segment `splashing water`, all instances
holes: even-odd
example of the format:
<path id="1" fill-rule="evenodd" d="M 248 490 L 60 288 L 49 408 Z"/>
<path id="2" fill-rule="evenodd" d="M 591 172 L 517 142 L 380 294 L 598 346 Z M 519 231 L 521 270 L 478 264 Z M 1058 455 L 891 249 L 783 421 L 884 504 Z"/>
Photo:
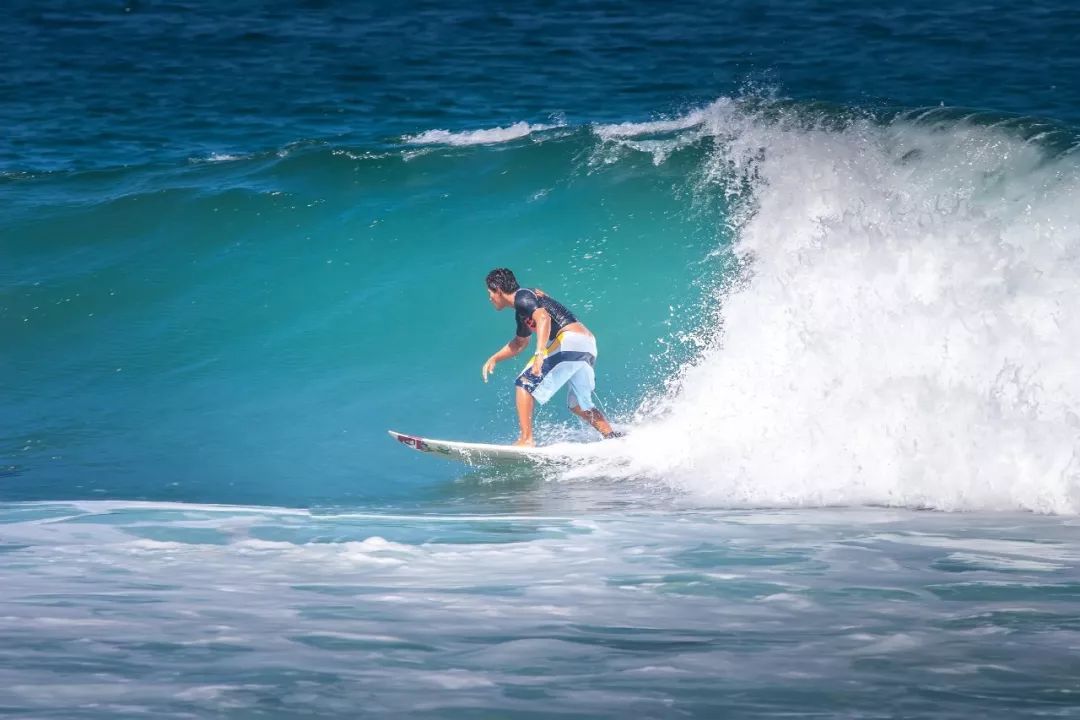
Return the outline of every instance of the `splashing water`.
<path id="1" fill-rule="evenodd" d="M 642 406 L 629 463 L 603 468 L 609 474 L 662 478 L 702 501 L 727 505 L 820 505 L 862 503 L 957 509 L 1018 509 L 1073 514 L 1079 507 L 1077 450 L 1080 445 L 1080 379 L 1072 363 L 1080 338 L 1080 319 L 1068 310 L 1080 303 L 1080 171 L 1075 153 L 1060 152 L 974 118 L 948 119 L 926 112 L 877 121 L 866 117 L 831 121 L 793 110 L 752 111 L 718 103 L 686 119 L 695 140 L 715 143 L 700 169 L 697 193 L 722 193 L 734 201 L 735 244 L 714 259 L 743 267 L 736 281 L 717 283 L 710 322 L 697 333 L 703 350 L 672 379 L 665 397 Z M 675 120 L 662 127 L 641 126 L 641 134 L 684 127 Z"/>

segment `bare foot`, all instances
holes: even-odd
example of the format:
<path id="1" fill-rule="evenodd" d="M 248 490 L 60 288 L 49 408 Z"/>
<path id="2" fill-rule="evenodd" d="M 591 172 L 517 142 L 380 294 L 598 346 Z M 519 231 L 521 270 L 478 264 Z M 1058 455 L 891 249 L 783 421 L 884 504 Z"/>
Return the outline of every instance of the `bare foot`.
<path id="1" fill-rule="evenodd" d="M 535 442 L 531 437 L 525 438 L 519 437 L 513 444 L 514 446 L 525 447 L 535 447 Z"/>

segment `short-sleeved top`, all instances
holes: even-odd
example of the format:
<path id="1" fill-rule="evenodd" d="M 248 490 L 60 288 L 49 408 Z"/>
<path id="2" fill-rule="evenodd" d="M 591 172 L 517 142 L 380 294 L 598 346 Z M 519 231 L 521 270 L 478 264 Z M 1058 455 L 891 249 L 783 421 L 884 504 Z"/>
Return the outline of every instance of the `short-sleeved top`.
<path id="1" fill-rule="evenodd" d="M 546 310 L 551 318 L 550 341 L 566 326 L 578 321 L 572 312 L 563 305 L 546 294 L 538 295 L 533 289 L 521 288 L 515 292 L 514 301 L 517 327 L 516 332 L 517 337 L 527 337 L 537 328 L 532 316 L 538 307 Z"/>

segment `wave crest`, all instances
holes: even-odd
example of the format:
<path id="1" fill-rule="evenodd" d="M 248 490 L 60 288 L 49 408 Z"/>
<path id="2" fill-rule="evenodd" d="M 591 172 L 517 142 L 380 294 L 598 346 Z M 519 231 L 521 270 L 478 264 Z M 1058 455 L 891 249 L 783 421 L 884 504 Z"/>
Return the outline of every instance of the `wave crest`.
<path id="1" fill-rule="evenodd" d="M 499 127 L 475 130 L 455 132 L 443 129 L 436 129 L 428 130 L 413 136 L 406 136 L 402 139 L 409 144 L 429 145 L 434 144 L 456 146 L 466 146 L 503 143 L 526 137 L 534 133 L 550 130 L 561 126 L 556 124 L 532 124 L 522 121 L 506 127 Z"/>

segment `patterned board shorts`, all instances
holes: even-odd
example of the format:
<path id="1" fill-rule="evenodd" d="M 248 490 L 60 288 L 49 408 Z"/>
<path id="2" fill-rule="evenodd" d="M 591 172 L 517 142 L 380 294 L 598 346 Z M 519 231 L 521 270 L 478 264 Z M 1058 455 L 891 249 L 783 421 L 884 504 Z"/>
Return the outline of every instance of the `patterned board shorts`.
<path id="1" fill-rule="evenodd" d="M 540 376 L 531 373 L 532 359 L 517 378 L 515 385 L 528 391 L 538 403 L 545 404 L 564 384 L 569 386 L 567 399 L 568 405 L 586 411 L 595 408 L 592 399 L 595 388 L 594 366 L 597 353 L 595 338 L 584 334 L 563 331 L 547 346 L 547 356 L 543 362 Z"/>

